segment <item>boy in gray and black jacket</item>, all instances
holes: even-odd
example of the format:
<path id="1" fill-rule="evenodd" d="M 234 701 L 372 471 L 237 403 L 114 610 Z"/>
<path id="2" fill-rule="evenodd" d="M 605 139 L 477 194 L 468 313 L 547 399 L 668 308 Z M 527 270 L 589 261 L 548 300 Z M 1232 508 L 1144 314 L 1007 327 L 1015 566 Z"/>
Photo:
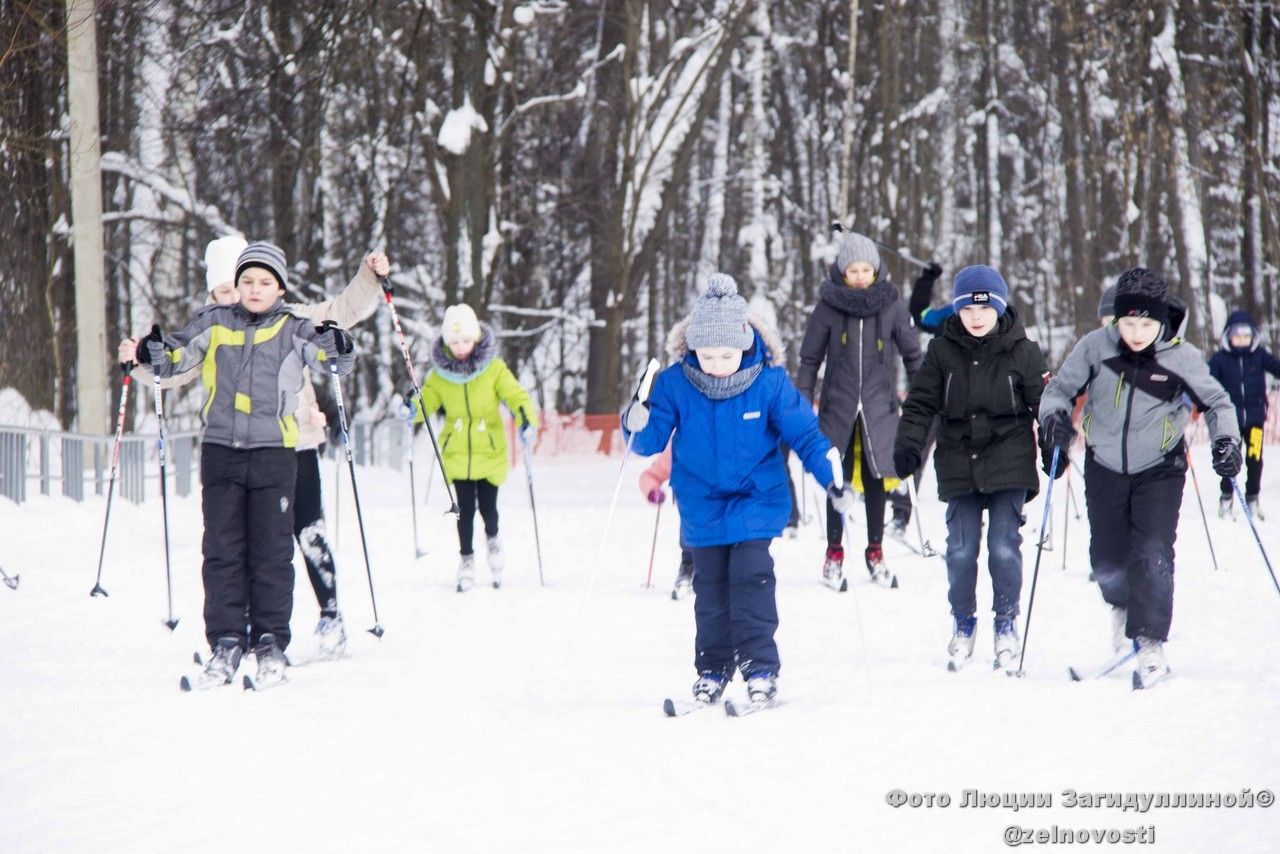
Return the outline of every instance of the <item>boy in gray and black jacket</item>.
<path id="1" fill-rule="evenodd" d="M 1043 393 L 1040 410 L 1045 471 L 1049 471 L 1053 447 L 1061 449 L 1055 478 L 1067 469 L 1066 452 L 1076 435 L 1070 419 L 1074 400 L 1088 392 L 1081 423 L 1087 447 L 1085 466 L 1086 499 L 1091 531 L 1090 560 L 1105 601 L 1112 607 L 1114 644 L 1123 653 L 1131 638 L 1139 651 L 1134 687 L 1149 687 L 1169 673 L 1161 645 L 1167 639 L 1172 616 L 1174 544 L 1187 464 L 1183 435 L 1188 418 L 1184 395 L 1205 415 L 1212 438 L 1213 467 L 1222 477 L 1234 477 L 1241 465 L 1240 438 L 1229 396 L 1209 373 L 1199 350 L 1175 336 L 1180 316 L 1172 316 L 1167 284 L 1155 273 L 1136 267 L 1119 276 L 1115 299 L 1115 322 L 1088 334 L 1078 343 Z"/>

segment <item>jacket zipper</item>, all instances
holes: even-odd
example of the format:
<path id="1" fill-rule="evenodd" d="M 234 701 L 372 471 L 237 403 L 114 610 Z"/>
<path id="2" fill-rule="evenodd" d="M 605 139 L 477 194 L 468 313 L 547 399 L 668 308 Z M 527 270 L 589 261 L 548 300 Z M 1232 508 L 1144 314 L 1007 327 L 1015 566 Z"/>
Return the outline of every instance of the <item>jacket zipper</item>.
<path id="1" fill-rule="evenodd" d="M 1247 399 L 1245 393 L 1245 370 L 1243 354 L 1238 357 L 1240 364 L 1240 374 L 1241 380 L 1240 384 L 1241 398 L 1241 409 L 1244 409 L 1247 418 Z M 1264 376 L 1264 386 L 1265 384 L 1265 374 Z"/>
<path id="2" fill-rule="evenodd" d="M 1017 415 L 1018 408 L 1012 376 L 1008 376 L 1007 379 L 1008 382 L 1011 400 L 1012 411 Z"/>
<path id="3" fill-rule="evenodd" d="M 467 415 L 466 423 L 467 443 L 467 480 L 471 480 L 472 458 L 472 436 L 471 415 L 469 403 L 468 384 L 464 382 L 463 386 L 464 398 L 464 402 Z"/>
<path id="4" fill-rule="evenodd" d="M 239 371 L 237 374 L 235 386 L 232 390 L 231 402 L 232 408 L 232 446 L 236 448 L 240 447 L 242 443 L 237 437 L 237 426 L 239 413 L 235 406 L 235 399 L 236 389 L 240 387 L 240 380 L 247 367 L 248 371 L 248 387 L 251 394 L 253 387 L 253 375 L 252 364 L 253 348 L 255 343 L 257 320 L 260 316 L 253 314 L 245 330 L 244 351 Z M 248 440 L 248 421 L 251 416 L 245 415 L 246 427 L 245 439 Z M 252 409 L 252 399 L 250 403 Z"/>
<path id="5" fill-rule="evenodd" d="M 863 415 L 863 404 L 862 400 L 863 382 L 862 362 L 865 342 L 864 337 L 864 319 L 859 318 L 859 327 L 858 368 L 859 375 L 858 390 L 858 403 L 855 418 L 855 430 L 857 420 L 861 419 L 863 426 L 862 449 L 866 458 L 871 464 L 871 468 L 878 472 L 880 470 L 875 460 L 871 440 L 867 426 L 867 421 Z"/>
<path id="6" fill-rule="evenodd" d="M 1122 470 L 1125 475 L 1129 474 L 1128 467 L 1127 443 L 1134 393 L 1136 386 L 1130 383 L 1122 434 Z"/>

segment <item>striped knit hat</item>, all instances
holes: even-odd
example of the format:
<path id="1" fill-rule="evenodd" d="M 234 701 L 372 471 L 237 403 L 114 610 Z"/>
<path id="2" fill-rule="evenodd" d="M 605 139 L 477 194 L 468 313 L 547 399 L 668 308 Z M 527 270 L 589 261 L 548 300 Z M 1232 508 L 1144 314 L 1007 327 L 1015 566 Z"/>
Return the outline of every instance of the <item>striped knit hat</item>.
<path id="1" fill-rule="evenodd" d="M 1009 292 L 1007 284 L 998 271 L 986 265 L 973 265 L 964 268 L 957 273 L 953 281 L 954 294 L 952 304 L 957 312 L 970 305 L 989 306 L 1002 316 L 1008 307 Z"/>
<path id="2" fill-rule="evenodd" d="M 255 242 L 248 245 L 240 254 L 236 262 L 235 277 L 237 281 L 244 270 L 250 267 L 259 267 L 265 269 L 275 277 L 281 289 L 287 291 L 288 287 L 287 270 L 287 262 L 283 251 L 273 244 L 266 242 Z"/>

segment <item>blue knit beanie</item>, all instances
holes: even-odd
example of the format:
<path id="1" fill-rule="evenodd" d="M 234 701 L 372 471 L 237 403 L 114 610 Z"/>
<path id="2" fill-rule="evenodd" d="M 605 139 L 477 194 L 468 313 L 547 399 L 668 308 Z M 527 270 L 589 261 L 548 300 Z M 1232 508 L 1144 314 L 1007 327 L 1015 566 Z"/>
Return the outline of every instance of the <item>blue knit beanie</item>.
<path id="1" fill-rule="evenodd" d="M 993 308 L 999 316 L 1003 316 L 1008 306 L 1009 292 L 1007 284 L 998 271 L 986 265 L 974 265 L 963 268 L 955 275 L 953 284 L 954 292 L 952 304 L 956 312 L 970 305 L 978 305 Z"/>

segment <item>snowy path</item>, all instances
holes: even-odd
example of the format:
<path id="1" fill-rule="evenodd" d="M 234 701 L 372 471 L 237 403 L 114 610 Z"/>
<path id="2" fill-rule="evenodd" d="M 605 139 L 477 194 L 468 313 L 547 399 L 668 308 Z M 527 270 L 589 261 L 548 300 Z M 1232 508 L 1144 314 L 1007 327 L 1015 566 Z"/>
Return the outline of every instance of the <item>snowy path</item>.
<path id="1" fill-rule="evenodd" d="M 990 614 L 981 614 L 975 663 L 959 675 L 944 672 L 948 620 L 944 565 L 889 542 L 885 554 L 902 581 L 898 592 L 870 587 L 852 555 L 851 592 L 837 595 L 818 584 L 823 536 L 818 518 L 795 541 L 776 541 L 783 669 L 778 709 L 740 721 L 714 710 L 672 721 L 660 715 L 663 696 L 685 696 L 692 681 L 693 603 L 668 599 L 678 557 L 674 513 L 664 512 L 654 590 L 642 589 L 654 517 L 634 486 L 642 461 L 629 462 L 616 519 L 592 584 L 593 569 L 618 460 L 562 458 L 536 464 L 540 521 L 550 587 L 539 589 L 524 472 L 517 467 L 500 496 L 508 561 L 505 589 L 492 591 L 481 555 L 476 589 L 462 597 L 452 590 L 457 545 L 437 488 L 431 511 L 419 510 L 430 555 L 414 562 L 405 475 L 385 470 L 360 471 L 384 639 L 375 639 L 349 486 L 342 484 L 339 567 L 351 658 L 295 669 L 283 689 L 254 696 L 233 688 L 186 696 L 176 686 L 193 650 L 202 649 L 198 497 L 172 506 L 177 632 L 166 630 L 159 505 L 115 504 L 103 582 L 111 598 L 91 599 L 103 503 L 38 497 L 23 507 L 0 501 L 0 566 L 23 577 L 18 591 L 0 590 L 0 851 L 636 851 L 750 847 L 759 851 L 997 851 L 1005 828 L 1156 828 L 1156 851 L 1274 851 L 1275 809 L 1154 809 L 1146 813 L 1062 806 L 1062 791 L 1235 793 L 1280 788 L 1280 675 L 1271 662 L 1280 637 L 1280 604 L 1244 522 L 1210 520 L 1223 572 L 1213 572 L 1193 494 L 1184 500 L 1173 635 L 1167 649 L 1175 677 L 1149 695 L 1130 692 L 1128 667 L 1089 685 L 1068 682 L 1066 666 L 1103 661 L 1108 628 L 1100 597 L 1087 580 L 1087 527 L 1072 519 L 1066 572 L 1062 568 L 1062 488 L 1055 500 L 1055 550 L 1044 555 L 1023 681 L 990 672 Z M 1052 793 L 1050 809 L 960 808 L 962 791 Z M 305 656 L 317 614 L 310 587 L 298 572 L 292 653 Z M 890 807 L 885 795 L 893 789 L 950 794 L 947 808 Z M 940 547 L 946 533 L 930 476 L 923 489 L 927 535 Z M 1041 504 L 1027 508 L 1025 608 Z M 1263 524 L 1264 542 L 1280 558 L 1280 521 Z M 1280 476 L 1271 476 L 1263 496 L 1280 497 Z M 989 583 L 982 579 L 978 602 L 990 603 Z"/>

